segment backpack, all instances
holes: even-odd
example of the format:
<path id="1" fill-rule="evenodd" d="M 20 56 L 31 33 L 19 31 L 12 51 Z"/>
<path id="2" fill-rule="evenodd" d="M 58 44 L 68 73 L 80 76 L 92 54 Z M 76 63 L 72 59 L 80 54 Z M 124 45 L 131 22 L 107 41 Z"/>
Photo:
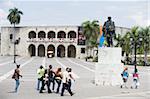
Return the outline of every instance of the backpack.
<path id="1" fill-rule="evenodd" d="M 15 79 L 16 77 L 16 68 L 12 76 L 12 79 Z"/>
<path id="2" fill-rule="evenodd" d="M 15 79 L 15 72 L 12 76 L 12 79 Z"/>

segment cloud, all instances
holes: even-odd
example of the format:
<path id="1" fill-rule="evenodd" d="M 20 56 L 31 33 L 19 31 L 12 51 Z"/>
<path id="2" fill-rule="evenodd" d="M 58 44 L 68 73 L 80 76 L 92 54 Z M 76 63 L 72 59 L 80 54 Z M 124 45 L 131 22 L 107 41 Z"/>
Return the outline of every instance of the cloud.
<path id="1" fill-rule="evenodd" d="M 150 19 L 148 19 L 148 24 L 150 27 Z"/>
<path id="2" fill-rule="evenodd" d="M 10 8 L 14 7 L 14 2 L 13 4 L 12 0 L 0 0 L 0 26 L 7 25 L 9 24 L 7 23 L 9 23 L 7 19 L 8 11 Z"/>
<path id="3" fill-rule="evenodd" d="M 7 15 L 7 13 L 2 9 L 0 9 L 0 19 L 4 19 Z"/>
<path id="4" fill-rule="evenodd" d="M 14 2 L 13 4 L 12 0 L 1 0 L 0 3 L 1 6 L 6 7 L 10 7 L 8 8 L 13 7 L 14 7 Z"/>
<path id="5" fill-rule="evenodd" d="M 9 21 L 5 18 L 7 18 L 7 13 L 2 9 L 0 9 L 0 26 L 6 25 L 8 22 L 6 21 Z"/>
<path id="6" fill-rule="evenodd" d="M 10 0 L 6 0 L 8 1 L 4 2 L 4 5 L 8 7 L 14 7 L 14 3 Z"/>
<path id="7" fill-rule="evenodd" d="M 134 13 L 134 15 L 132 15 L 128 16 L 128 18 L 135 21 L 136 25 L 143 26 L 148 26 L 150 24 L 150 20 L 148 20 L 148 16 L 146 14 L 145 16 L 143 12 L 136 12 L 138 13 Z"/>

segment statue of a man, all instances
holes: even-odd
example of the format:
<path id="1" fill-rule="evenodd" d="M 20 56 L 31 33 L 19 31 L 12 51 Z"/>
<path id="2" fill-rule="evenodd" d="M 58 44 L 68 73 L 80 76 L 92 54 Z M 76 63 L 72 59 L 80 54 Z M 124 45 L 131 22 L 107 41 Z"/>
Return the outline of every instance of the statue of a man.
<path id="1" fill-rule="evenodd" d="M 108 20 L 104 23 L 103 28 L 103 30 L 102 28 L 103 32 L 108 44 L 108 47 L 113 47 L 113 38 L 115 35 L 115 24 L 111 19 L 111 17 L 108 17 Z"/>

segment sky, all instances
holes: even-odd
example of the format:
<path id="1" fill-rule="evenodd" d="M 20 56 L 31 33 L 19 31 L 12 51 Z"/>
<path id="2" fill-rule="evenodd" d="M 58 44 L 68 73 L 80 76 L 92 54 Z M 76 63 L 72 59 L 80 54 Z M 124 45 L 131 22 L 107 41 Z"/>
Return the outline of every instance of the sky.
<path id="1" fill-rule="evenodd" d="M 108 16 L 111 16 L 113 21 L 114 21 L 116 26 L 118 26 L 130 28 L 137 25 L 142 26 L 146 26 L 150 25 L 150 0 L 121 0 L 123 1 L 117 0 L 0 0 L 0 26 L 10 26 L 10 24 L 8 20 L 7 21 L 7 16 L 9 13 L 9 9 L 16 7 L 17 8 L 23 12 L 23 16 L 21 17 L 21 21 L 19 25 L 20 26 L 50 26 L 71 25 L 80 25 L 85 21 L 90 20 L 90 21 L 94 20 L 98 20 L 100 25 L 102 25 L 106 21 Z"/>

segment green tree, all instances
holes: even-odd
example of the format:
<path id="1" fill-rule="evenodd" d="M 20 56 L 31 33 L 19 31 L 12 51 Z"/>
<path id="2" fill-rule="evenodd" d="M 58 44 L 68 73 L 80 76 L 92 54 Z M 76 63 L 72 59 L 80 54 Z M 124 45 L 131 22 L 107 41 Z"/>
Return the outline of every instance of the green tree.
<path id="1" fill-rule="evenodd" d="M 117 41 L 116 47 L 121 47 L 122 48 L 122 52 L 126 54 L 126 59 L 127 65 L 129 62 L 129 55 L 131 54 L 135 54 L 133 52 L 133 47 L 134 45 L 131 46 L 131 42 L 130 39 L 131 37 L 136 40 L 137 40 L 138 35 L 139 37 L 138 32 L 138 27 L 134 27 L 130 29 L 132 30 L 131 31 L 126 33 L 123 37 L 119 34 L 118 35 L 115 40 Z M 132 56 L 133 59 L 132 60 L 134 59 L 133 55 Z"/>
<path id="2" fill-rule="evenodd" d="M 134 50 L 135 52 L 134 47 L 134 42 L 133 44 L 130 42 L 138 41 L 139 37 L 139 27 L 137 26 L 133 26 L 135 27 L 132 27 L 130 32 L 129 33 L 129 38 L 134 38 L 133 39 L 133 41 L 130 41 L 130 39 L 129 40 L 131 46 L 130 46 L 131 49 L 131 53 L 132 57 L 131 58 L 133 64 L 134 61 L 135 60 L 133 56 L 134 56 Z M 137 48 L 137 52 L 138 50 L 140 48 Z M 131 44 L 132 44 L 133 45 L 131 45 Z"/>
<path id="3" fill-rule="evenodd" d="M 133 57 L 135 53 L 133 52 L 135 51 L 134 48 L 135 46 L 134 45 L 136 41 L 137 45 L 137 48 L 136 46 L 137 53 L 135 54 L 144 54 L 144 62 L 146 66 L 147 62 L 147 55 L 150 50 L 150 25 L 149 27 L 141 28 L 137 26 L 135 26 L 131 28 L 131 31 L 126 33 L 123 37 L 119 34 L 116 38 L 115 40 L 117 41 L 116 47 L 122 47 L 122 51 L 126 53 L 126 59 L 128 62 L 129 55 L 132 55 L 132 62 L 134 62 L 134 57 Z M 129 38 L 133 38 L 134 41 L 130 41 L 132 40 Z M 134 43 L 132 43 L 130 42 L 134 42 Z M 143 40 L 140 40 L 141 39 Z"/>
<path id="4" fill-rule="evenodd" d="M 87 56 L 88 54 L 88 49 L 90 48 L 91 49 L 96 46 L 98 37 L 99 35 L 99 21 L 97 20 L 93 20 L 92 22 L 88 21 L 83 22 L 82 25 L 83 33 L 86 38 L 86 44 Z M 91 56 L 91 53 L 90 54 Z"/>
<path id="5" fill-rule="evenodd" d="M 118 43 L 114 46 L 117 47 L 122 47 L 124 42 L 124 41 L 123 37 L 119 34 L 118 34 L 115 39 L 117 42 Z"/>
<path id="6" fill-rule="evenodd" d="M 130 32 L 128 32 L 124 35 L 123 40 L 122 48 L 126 55 L 126 59 L 128 65 L 129 62 L 129 56 L 132 50 L 130 44 Z"/>
<path id="7" fill-rule="evenodd" d="M 9 10 L 9 15 L 8 13 L 7 19 L 9 20 L 10 24 L 12 24 L 14 28 L 14 37 L 13 35 L 14 39 L 14 63 L 16 63 L 16 56 L 15 58 L 16 53 L 15 40 L 16 42 L 15 35 L 15 25 L 19 24 L 21 19 L 21 15 L 23 15 L 23 12 L 17 9 L 18 8 L 14 8 Z"/>
<path id="8" fill-rule="evenodd" d="M 142 39 L 143 43 L 142 41 L 142 45 L 144 52 L 144 65 L 147 65 L 147 59 L 148 61 L 147 56 L 148 52 L 150 49 L 150 25 L 149 27 L 141 28 Z"/>
<path id="9" fill-rule="evenodd" d="M 9 19 L 10 24 L 13 24 L 15 28 L 15 25 L 19 24 L 21 19 L 21 15 L 23 15 L 23 12 L 18 10 L 17 8 L 12 8 L 14 9 L 10 9 L 9 12 L 10 12 L 7 17 L 8 21 Z"/>

